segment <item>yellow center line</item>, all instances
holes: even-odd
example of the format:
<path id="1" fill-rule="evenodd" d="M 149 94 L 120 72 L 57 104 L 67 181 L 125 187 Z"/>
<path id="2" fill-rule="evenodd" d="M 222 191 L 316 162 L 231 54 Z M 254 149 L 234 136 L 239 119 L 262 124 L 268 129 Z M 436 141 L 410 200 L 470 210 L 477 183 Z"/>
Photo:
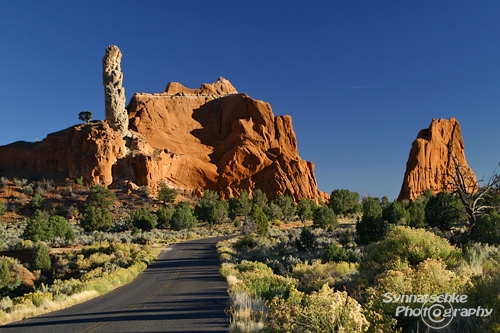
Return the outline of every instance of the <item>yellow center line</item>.
<path id="1" fill-rule="evenodd" d="M 173 275 L 170 280 L 154 293 L 141 302 L 126 309 L 122 312 L 112 316 L 107 320 L 97 323 L 86 329 L 80 331 L 77 333 L 89 333 L 94 332 L 100 328 L 110 323 L 110 319 L 125 315 L 126 312 L 131 311 L 141 306 L 157 296 L 167 289 L 172 283 L 180 272 L 180 267 Z M 174 257 L 173 260 L 178 258 Z"/>

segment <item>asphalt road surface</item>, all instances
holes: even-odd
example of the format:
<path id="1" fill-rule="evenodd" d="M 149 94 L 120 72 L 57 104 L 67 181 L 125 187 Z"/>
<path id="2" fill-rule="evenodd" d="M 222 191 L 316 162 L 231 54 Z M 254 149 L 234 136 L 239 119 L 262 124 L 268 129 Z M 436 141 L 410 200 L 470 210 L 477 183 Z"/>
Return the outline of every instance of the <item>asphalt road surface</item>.
<path id="1" fill-rule="evenodd" d="M 174 244 L 132 282 L 107 294 L 63 310 L 24 320 L 0 327 L 0 332 L 60 333 L 121 332 L 228 332 L 229 319 L 225 312 L 229 303 L 226 281 L 218 274 L 219 264 L 214 245 L 219 241 L 229 237 L 217 237 Z"/>

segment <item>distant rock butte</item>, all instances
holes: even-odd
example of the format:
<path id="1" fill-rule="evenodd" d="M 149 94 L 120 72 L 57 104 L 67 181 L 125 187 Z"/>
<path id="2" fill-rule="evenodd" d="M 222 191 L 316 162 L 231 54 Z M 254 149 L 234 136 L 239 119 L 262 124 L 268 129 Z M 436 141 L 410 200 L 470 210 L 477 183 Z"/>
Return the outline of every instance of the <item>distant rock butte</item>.
<path id="1" fill-rule="evenodd" d="M 468 165 L 465 157 L 464 144 L 459 123 L 454 117 L 450 119 L 433 119 L 429 127 L 420 131 L 412 145 L 408 160 L 401 190 L 399 195 L 398 200 L 414 200 L 423 194 L 426 189 L 430 189 L 434 194 L 441 191 L 453 192 L 453 188 L 450 184 L 451 180 L 450 175 L 454 170 L 454 163 L 449 151 L 451 150 L 456 158 L 458 164 L 462 166 L 463 173 L 468 176 L 472 183 L 471 187 L 477 183 L 475 175 Z"/>
<path id="2" fill-rule="evenodd" d="M 302 198 L 327 199 L 327 194 L 318 190 L 314 172 L 314 164 L 300 159 L 297 148 L 297 143 L 290 116 L 274 116 L 269 104 L 239 93 L 228 80 L 221 77 L 214 84 L 203 84 L 199 89 L 189 89 L 178 83 L 169 83 L 164 93 L 136 93 L 127 107 L 130 135 L 122 139 L 122 133 L 114 130 L 105 122 L 96 122 L 75 126 L 49 135 L 40 143 L 14 143 L 0 148 L 0 172 L 5 176 L 30 178 L 36 177 L 69 178 L 74 179 L 82 175 L 88 183 L 131 187 L 130 182 L 140 186 L 148 186 L 155 192 L 158 181 L 164 179 L 171 186 L 183 190 L 200 193 L 206 189 L 216 190 L 225 198 L 237 195 L 243 190 L 261 189 L 271 199 L 281 193 L 290 195 L 297 201 Z"/>

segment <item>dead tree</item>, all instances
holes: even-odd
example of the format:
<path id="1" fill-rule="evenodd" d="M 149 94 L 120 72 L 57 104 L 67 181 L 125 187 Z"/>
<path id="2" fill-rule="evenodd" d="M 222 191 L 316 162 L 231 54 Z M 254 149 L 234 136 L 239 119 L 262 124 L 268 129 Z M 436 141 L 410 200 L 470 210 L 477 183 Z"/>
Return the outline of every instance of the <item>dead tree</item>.
<path id="1" fill-rule="evenodd" d="M 464 206 L 466 214 L 468 218 L 468 234 L 470 235 L 476 223 L 477 217 L 494 208 L 494 207 L 486 204 L 487 198 L 493 193 L 493 189 L 500 184 L 500 175 L 494 173 L 483 187 L 478 184 L 485 181 L 482 179 L 476 182 L 476 177 L 469 168 L 459 164 L 457 159 L 453 152 L 453 145 L 452 141 L 448 147 L 449 155 L 454 165 L 450 166 L 454 169 L 448 171 L 447 185 L 451 188 L 454 194 L 458 196 Z"/>

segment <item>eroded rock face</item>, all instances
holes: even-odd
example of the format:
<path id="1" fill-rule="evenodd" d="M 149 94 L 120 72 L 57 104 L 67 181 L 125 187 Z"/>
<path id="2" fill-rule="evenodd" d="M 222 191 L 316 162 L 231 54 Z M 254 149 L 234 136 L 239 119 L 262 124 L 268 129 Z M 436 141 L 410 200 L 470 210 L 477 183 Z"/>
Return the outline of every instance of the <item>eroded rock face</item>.
<path id="1" fill-rule="evenodd" d="M 122 84 L 123 82 L 123 74 L 121 71 L 121 62 L 122 54 L 117 46 L 112 45 L 107 47 L 103 61 L 103 82 L 105 94 L 105 116 L 111 128 L 119 132 L 123 136 L 128 135 L 128 116 L 127 111 L 125 108 L 125 90 Z"/>
<path id="2" fill-rule="evenodd" d="M 83 175 L 86 184 L 95 184 L 110 185 L 113 181 L 112 169 L 118 159 L 125 157 L 125 143 L 120 134 L 113 130 L 105 122 L 99 123 L 93 122 L 72 127 L 49 135 L 43 141 L 36 143 L 18 142 L 0 147 L 0 171 L 3 176 L 29 179 L 43 177 L 48 179 L 63 180 L 67 178 L 75 179 Z"/>
<path id="3" fill-rule="evenodd" d="M 298 154 L 296 138 L 293 129 L 291 116 L 274 116 L 269 104 L 251 98 L 245 94 L 238 94 L 235 88 L 226 79 L 220 78 L 215 83 L 202 85 L 199 89 L 189 89 L 178 83 L 169 83 L 164 94 L 136 94 L 128 106 L 131 130 L 142 134 L 146 140 L 156 151 L 155 159 L 144 156 L 140 163 L 137 159 L 135 167 L 142 170 L 140 184 L 153 187 L 159 179 L 165 179 L 171 184 L 179 188 L 192 189 L 200 188 L 216 190 L 225 198 L 237 195 L 243 190 L 262 189 L 271 199 L 280 193 L 290 194 L 296 201 L 305 197 L 314 198 L 325 197 L 317 188 L 313 163 L 302 160 Z"/>
<path id="4" fill-rule="evenodd" d="M 463 173 L 471 179 L 471 188 L 476 184 L 476 177 L 468 165 L 465 157 L 464 144 L 459 123 L 454 117 L 450 119 L 433 119 L 428 129 L 421 130 L 412 145 L 408 160 L 401 190 L 399 195 L 398 200 L 414 200 L 424 193 L 426 189 L 430 189 L 434 193 L 445 191 L 452 192 L 454 187 L 449 184 L 452 180 L 449 175 L 454 172 L 454 164 L 450 152 L 451 151 L 459 165 L 463 166 Z"/>

